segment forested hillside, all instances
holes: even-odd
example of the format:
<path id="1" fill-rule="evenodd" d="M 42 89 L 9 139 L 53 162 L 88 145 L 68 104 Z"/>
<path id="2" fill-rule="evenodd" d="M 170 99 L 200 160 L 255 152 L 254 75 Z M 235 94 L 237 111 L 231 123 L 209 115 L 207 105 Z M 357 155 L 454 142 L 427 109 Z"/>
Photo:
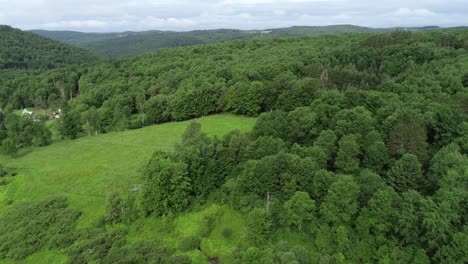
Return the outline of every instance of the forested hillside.
<path id="1" fill-rule="evenodd" d="M 26 32 L 6 26 L 0 25 L 0 70 L 9 69 L 51 69 L 74 64 L 83 64 L 97 59 L 88 52 L 81 49 L 63 44 L 59 42 L 48 39 L 29 32 Z"/>
<path id="2" fill-rule="evenodd" d="M 104 57 L 124 57 L 130 55 L 136 55 L 164 48 L 169 48 L 226 41 L 231 40 L 266 38 L 293 36 L 312 36 L 328 34 L 351 33 L 374 33 L 394 31 L 397 28 L 371 28 L 348 25 L 334 25 L 330 26 L 297 26 L 293 27 L 261 30 L 235 30 L 231 29 L 203 30 L 184 32 L 158 31 L 131 32 L 111 33 L 87 33 L 68 31 L 54 31 L 36 30 L 30 31 L 36 34 L 66 43 L 75 45 L 81 48 L 86 49 L 99 56 Z M 426 27 L 418 28 L 416 27 L 407 29 L 413 31 L 434 30 L 438 27 Z"/>
<path id="3" fill-rule="evenodd" d="M 263 30 L 237 30 L 231 29 L 201 30 L 186 32 L 156 31 L 132 32 L 110 33 L 87 33 L 68 31 L 56 31 L 32 30 L 33 33 L 62 42 L 75 45 L 88 50 L 102 57 L 124 57 L 130 55 L 135 55 L 160 49 L 211 43 L 232 40 L 272 37 L 297 36 L 309 36 L 325 34 L 371 32 L 385 31 L 382 29 L 374 29 L 349 25 L 337 25 L 335 26 L 297 27 Z"/>
<path id="4" fill-rule="evenodd" d="M 88 33 L 73 31 L 60 31 L 38 30 L 30 30 L 29 32 L 48 38 L 65 43 L 70 44 L 76 45 L 106 40 L 119 37 L 120 36 L 125 36 L 133 32 L 109 33 Z"/>
<path id="5" fill-rule="evenodd" d="M 52 137 L 48 122 L 18 116 L 14 110 L 25 106 L 50 110 L 61 109 L 61 117 L 53 123 L 63 140 L 136 128 L 171 121 L 181 121 L 223 112 L 258 117 L 252 132 L 235 130 L 220 137 L 209 137 L 198 122 L 190 123 L 173 151 L 158 148 L 139 171 L 140 184 L 109 192 L 101 220 L 89 224 L 95 229 L 76 227 L 80 208 L 70 209 L 62 198 L 23 204 L 13 200 L 5 201 L 7 210 L 0 213 L 0 258 L 21 260 L 44 249 L 60 250 L 69 263 L 193 263 L 430 263 L 468 263 L 468 190 L 468 30 L 461 29 L 424 32 L 397 31 L 381 34 L 350 34 L 229 41 L 215 44 L 166 49 L 150 54 L 101 62 L 88 67 L 68 67 L 0 83 L 2 115 L 0 126 L 1 150 L 13 158 L 28 154 L 20 148 L 50 144 Z M 5 175 L 13 174 L 15 167 L 6 165 Z M 26 241 L 27 233 L 36 234 L 33 242 Z M 35 208 L 44 208 L 42 217 L 30 217 L 39 214 Z M 95 168 L 81 168 L 82 173 L 91 173 Z M 54 219 L 52 225 L 43 219 Z M 67 227 L 61 231 L 53 226 Z"/>

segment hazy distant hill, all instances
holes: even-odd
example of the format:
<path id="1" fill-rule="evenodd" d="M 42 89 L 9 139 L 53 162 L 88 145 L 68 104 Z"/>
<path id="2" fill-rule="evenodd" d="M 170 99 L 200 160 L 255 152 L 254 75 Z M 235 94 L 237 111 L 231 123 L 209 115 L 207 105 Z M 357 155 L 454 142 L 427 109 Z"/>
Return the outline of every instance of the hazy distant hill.
<path id="1" fill-rule="evenodd" d="M 348 25 L 332 25 L 330 26 L 298 26 L 286 28 L 259 30 L 239 30 L 229 29 L 207 30 L 201 30 L 186 32 L 160 31 L 127 32 L 113 33 L 86 33 L 70 31 L 56 31 L 34 30 L 32 32 L 55 40 L 74 45 L 88 50 L 101 57 L 122 57 L 130 55 L 134 55 L 165 48 L 203 44 L 239 39 L 292 36 L 311 36 L 323 34 L 348 33 L 374 33 L 392 31 L 398 28 L 384 28 L 378 29 Z M 421 28 L 408 28 L 408 30 L 423 30 L 438 28 L 436 27 L 425 27 Z"/>
<path id="2" fill-rule="evenodd" d="M 58 31 L 32 30 L 33 33 L 62 42 L 75 45 L 88 50 L 102 57 L 121 57 L 139 54 L 163 48 L 185 46 L 225 41 L 230 40 L 266 37 L 297 36 L 307 36 L 323 34 L 341 33 L 374 32 L 374 29 L 349 25 L 335 25 L 337 26 L 301 27 L 296 27 L 261 30 L 238 30 L 232 29 L 200 30 L 185 32 L 161 31 L 125 32 L 111 33 L 86 33 L 71 31 Z"/>
<path id="3" fill-rule="evenodd" d="M 85 50 L 69 45 L 64 44 L 44 37 L 7 26 L 0 25 L 0 69 L 48 69 L 60 67 L 72 64 L 82 64 L 96 59 L 94 55 Z"/>
<path id="4" fill-rule="evenodd" d="M 72 31 L 57 31 L 37 30 L 33 30 L 29 32 L 31 32 L 51 39 L 70 44 L 80 44 L 100 41 L 104 41 L 110 39 L 118 37 L 124 35 L 125 37 L 127 33 L 87 33 Z"/>

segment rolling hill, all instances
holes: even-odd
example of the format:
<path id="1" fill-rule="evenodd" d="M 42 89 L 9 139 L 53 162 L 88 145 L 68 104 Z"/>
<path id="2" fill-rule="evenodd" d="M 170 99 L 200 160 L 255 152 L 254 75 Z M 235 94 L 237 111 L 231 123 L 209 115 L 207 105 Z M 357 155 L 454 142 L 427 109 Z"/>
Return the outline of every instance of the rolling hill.
<path id="1" fill-rule="evenodd" d="M 230 40 L 292 36 L 312 36 L 324 34 L 349 33 L 379 32 L 384 30 L 375 29 L 350 25 L 336 25 L 332 26 L 310 26 L 283 28 L 260 30 L 244 30 L 228 29 L 206 30 L 199 30 L 187 32 L 161 31 L 128 32 L 112 33 L 86 33 L 70 31 L 54 31 L 36 30 L 30 31 L 36 34 L 86 49 L 101 57 L 122 57 L 139 54 L 152 51 L 163 48 L 168 48 L 201 44 L 205 44 Z"/>
<path id="2" fill-rule="evenodd" d="M 260 30 L 247 30 L 227 29 L 205 30 L 198 30 L 186 32 L 164 31 L 153 30 L 149 31 L 136 32 L 91 33 L 87 33 L 72 31 L 60 31 L 32 30 L 33 33 L 62 42 L 74 45 L 87 50 L 101 57 L 124 57 L 130 55 L 135 55 L 160 49 L 201 44 L 205 44 L 230 40 L 295 36 L 313 36 L 325 34 L 356 33 L 376 33 L 393 31 L 400 28 L 375 28 L 363 27 L 352 25 L 331 25 L 329 26 L 296 26 L 285 28 L 279 28 Z M 418 27 L 406 28 L 407 30 L 418 31 L 439 29 L 436 27 L 432 26 L 430 27 Z"/>
<path id="3" fill-rule="evenodd" d="M 52 69 L 74 64 L 82 64 L 90 62 L 96 59 L 93 55 L 86 51 L 76 47 L 58 42 L 32 33 L 23 31 L 7 26 L 0 25 L 0 70 L 7 69 Z"/>
<path id="4" fill-rule="evenodd" d="M 6 105 L 0 124 L 1 147 L 0 166 L 0 263 L 234 263 L 466 263 L 467 206 L 468 130 L 468 46 L 466 30 L 421 32 L 399 31 L 380 34 L 341 34 L 313 37 L 270 38 L 274 31 L 265 30 L 261 38 L 175 48 L 123 59 L 103 60 L 88 67 L 69 67 L 48 71 L 36 76 L 24 76 L 0 85 L 0 103 Z M 44 112 L 65 109 L 57 121 L 17 115 L 23 106 Z M 225 114 L 253 115 L 256 119 Z M 198 122 L 176 122 L 196 118 Z M 295 28 L 297 35 L 306 29 Z"/>

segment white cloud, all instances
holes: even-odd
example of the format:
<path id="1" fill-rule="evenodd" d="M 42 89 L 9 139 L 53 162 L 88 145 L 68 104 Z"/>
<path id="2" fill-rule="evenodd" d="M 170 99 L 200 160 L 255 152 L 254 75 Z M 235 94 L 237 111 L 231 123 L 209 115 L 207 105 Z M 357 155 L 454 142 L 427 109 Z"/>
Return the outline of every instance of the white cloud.
<path id="1" fill-rule="evenodd" d="M 159 30 L 185 30 L 222 28 L 259 29 L 297 25 L 311 25 L 352 24 L 375 27 L 437 25 L 445 26 L 468 25 L 468 7 L 465 0 L 339 0 L 184 0 L 81 0 L 9 0 L 0 0 L 0 23 L 7 24 L 24 29 L 42 28 L 47 29 L 90 31 L 113 31 L 158 29 Z"/>
<path id="2" fill-rule="evenodd" d="M 273 14 L 279 16 L 285 15 L 287 13 L 283 10 L 273 10 Z"/>
<path id="3" fill-rule="evenodd" d="M 427 9 L 415 9 L 403 8 L 399 8 L 395 13 L 395 15 L 400 16 L 432 16 L 436 15 L 435 13 Z"/>

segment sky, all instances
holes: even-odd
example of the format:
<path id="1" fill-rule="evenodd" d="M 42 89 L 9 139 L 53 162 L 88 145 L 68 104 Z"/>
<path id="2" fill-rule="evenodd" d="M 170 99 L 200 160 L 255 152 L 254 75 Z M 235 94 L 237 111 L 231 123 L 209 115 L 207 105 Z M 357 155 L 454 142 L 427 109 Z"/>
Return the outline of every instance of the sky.
<path id="1" fill-rule="evenodd" d="M 238 29 L 263 29 L 296 26 L 316 26 L 340 24 L 350 24 L 369 27 L 420 26 L 438 25 L 443 27 L 468 25 L 468 0 L 308 0 L 131 0 L 125 1 L 111 0 L 0 0 L 0 24 L 4 24 L 25 30 L 35 29 L 58 30 L 69 30 L 89 32 L 108 32 L 160 30 L 187 31 L 201 29 L 233 28 Z"/>

